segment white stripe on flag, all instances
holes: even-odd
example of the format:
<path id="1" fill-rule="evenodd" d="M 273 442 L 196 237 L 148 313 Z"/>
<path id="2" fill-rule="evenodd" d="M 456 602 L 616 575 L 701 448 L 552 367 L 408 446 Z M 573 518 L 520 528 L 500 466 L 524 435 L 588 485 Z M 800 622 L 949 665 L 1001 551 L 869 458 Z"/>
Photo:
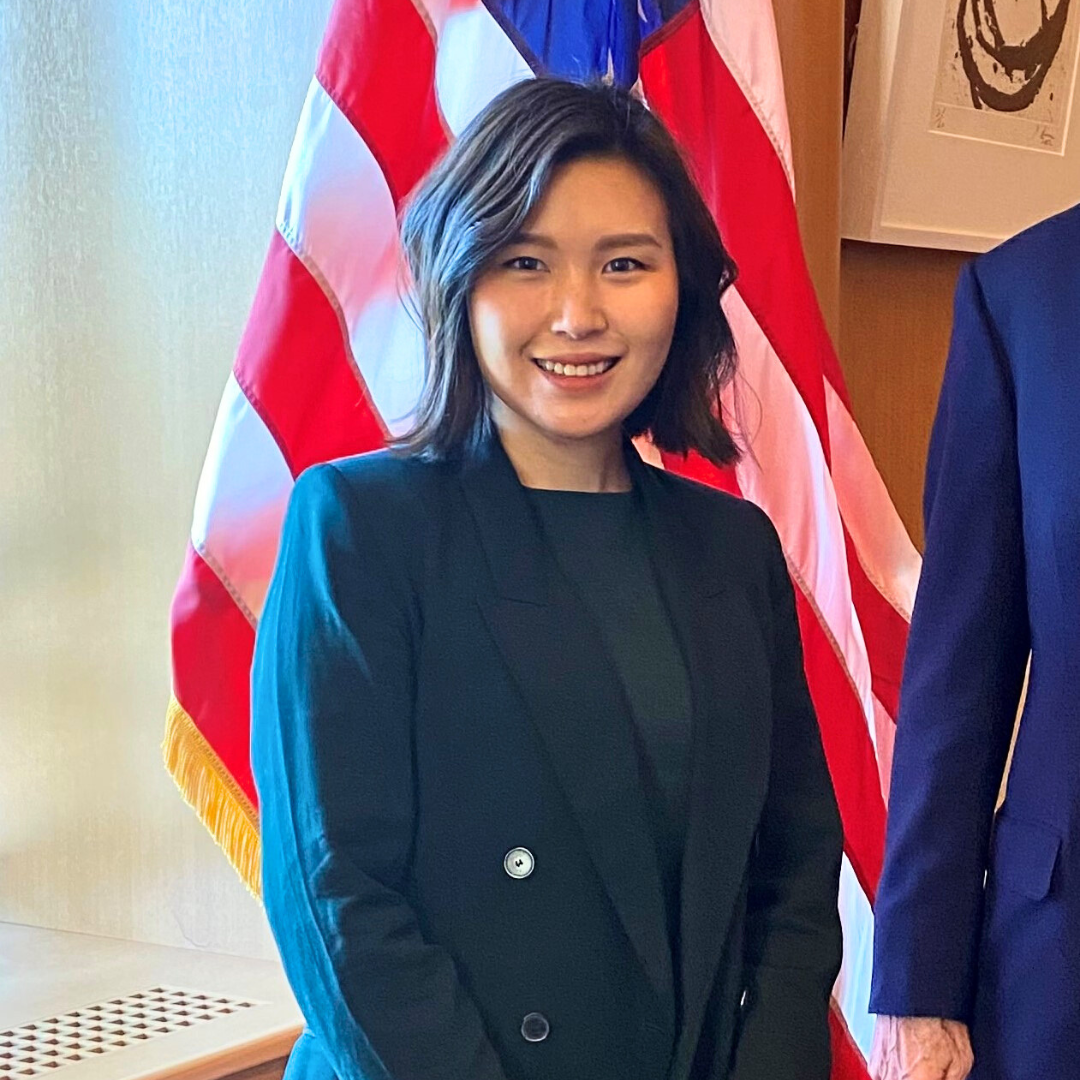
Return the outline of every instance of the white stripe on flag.
<path id="1" fill-rule="evenodd" d="M 700 9 L 705 26 L 716 49 L 753 109 L 774 147 L 793 191 L 795 187 L 792 162 L 791 139 L 772 0 L 700 0 Z"/>
<path id="2" fill-rule="evenodd" d="M 470 6 L 427 0 L 425 5 L 437 32 L 436 91 L 442 115 L 454 137 L 459 136 L 475 116 L 501 91 L 521 80 L 532 77 L 534 73 L 480 0 Z"/>
<path id="3" fill-rule="evenodd" d="M 842 516 L 858 552 L 860 560 L 872 584 L 906 620 L 910 620 L 921 567 L 921 559 L 900 519 L 860 432 L 840 397 L 826 379 L 825 390 L 832 460 L 832 475 Z"/>
<path id="4" fill-rule="evenodd" d="M 767 511 L 780 536 L 785 553 L 806 586 L 840 652 L 845 666 L 859 696 L 868 732 L 876 745 L 871 676 L 864 636 L 852 600 L 847 567 L 845 538 L 832 482 L 815 426 L 803 399 L 766 336 L 735 287 L 726 292 L 723 305 L 735 336 L 739 358 L 738 377 L 725 394 L 725 403 L 748 450 L 735 470 L 743 494 Z"/>
<path id="5" fill-rule="evenodd" d="M 246 398 L 234 377 L 230 375 L 221 401 L 196 494 L 191 537 L 193 546 L 215 571 L 253 624 L 259 618 L 277 553 L 280 532 L 287 501 L 293 485 L 293 477 L 273 437 Z"/>
<path id="6" fill-rule="evenodd" d="M 844 942 L 842 966 L 834 989 L 834 996 L 843 1014 L 851 1035 L 865 1057 L 869 1057 L 874 1021 L 868 1010 L 873 954 L 874 921 L 872 910 L 845 854 L 842 860 L 840 880 L 839 903 Z"/>
<path id="7" fill-rule="evenodd" d="M 304 106 L 285 175 L 278 213 L 278 229 L 291 248 L 325 283 L 340 307 L 348 330 L 352 354 L 378 414 L 393 434 L 407 427 L 417 402 L 424 375 L 423 334 L 401 301 L 406 289 L 395 206 L 381 169 L 365 143 L 317 80 L 313 80 Z"/>

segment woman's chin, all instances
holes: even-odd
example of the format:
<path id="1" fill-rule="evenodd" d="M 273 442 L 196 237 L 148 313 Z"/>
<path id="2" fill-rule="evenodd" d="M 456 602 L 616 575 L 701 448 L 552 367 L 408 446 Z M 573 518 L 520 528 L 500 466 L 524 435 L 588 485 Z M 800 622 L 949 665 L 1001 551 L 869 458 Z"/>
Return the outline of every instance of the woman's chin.
<path id="1" fill-rule="evenodd" d="M 619 440 L 622 433 L 622 420 L 616 420 L 612 422 L 585 424 L 546 424 L 539 428 L 552 442 L 565 443 L 579 443 L 583 444 Z"/>

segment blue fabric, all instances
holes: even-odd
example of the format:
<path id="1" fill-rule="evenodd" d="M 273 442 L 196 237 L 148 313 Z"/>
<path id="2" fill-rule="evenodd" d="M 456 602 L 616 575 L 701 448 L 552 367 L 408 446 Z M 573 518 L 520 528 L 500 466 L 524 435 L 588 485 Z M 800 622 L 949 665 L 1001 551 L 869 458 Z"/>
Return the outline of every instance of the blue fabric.
<path id="1" fill-rule="evenodd" d="M 886 863 L 877 898 L 873 1011 L 886 1014 L 945 1016 L 973 1024 L 974 1080 L 1037 1080 L 1075 1075 L 1080 1056 L 1080 850 L 1075 841 L 1080 815 L 1080 381 L 1080 206 L 1016 237 L 963 269 L 957 288 L 952 341 L 930 447 L 925 497 L 926 553 L 906 659 L 894 760 Z M 1004 804 L 994 825 L 994 812 L 1030 648 L 1033 656 L 1031 680 Z"/>
<path id="2" fill-rule="evenodd" d="M 689 0 L 548 0 L 538 3 L 533 0 L 487 0 L 488 9 L 511 38 L 535 71 L 581 81 L 610 76 L 617 85 L 632 87 L 638 76 L 638 61 L 643 42 L 686 6 Z"/>

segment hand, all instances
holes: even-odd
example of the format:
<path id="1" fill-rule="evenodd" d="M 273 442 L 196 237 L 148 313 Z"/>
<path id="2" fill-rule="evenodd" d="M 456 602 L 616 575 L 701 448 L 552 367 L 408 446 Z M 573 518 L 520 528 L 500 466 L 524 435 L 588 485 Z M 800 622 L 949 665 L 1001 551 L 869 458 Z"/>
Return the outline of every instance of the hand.
<path id="1" fill-rule="evenodd" d="M 875 1028 L 869 1069 L 872 1080 L 966 1080 L 974 1062 L 967 1026 L 957 1021 L 934 1018 L 878 1016 Z"/>

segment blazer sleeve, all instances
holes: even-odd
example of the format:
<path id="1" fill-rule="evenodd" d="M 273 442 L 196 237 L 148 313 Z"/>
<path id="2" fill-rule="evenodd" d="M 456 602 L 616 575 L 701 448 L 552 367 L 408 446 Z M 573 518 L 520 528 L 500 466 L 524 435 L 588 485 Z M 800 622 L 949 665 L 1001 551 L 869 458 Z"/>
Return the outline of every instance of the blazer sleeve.
<path id="1" fill-rule="evenodd" d="M 871 1008 L 876 1013 L 970 1020 L 974 997 L 984 878 L 993 810 L 1002 779 L 1030 647 L 1014 393 L 1009 366 L 980 287 L 975 263 L 962 270 L 956 293 L 953 334 L 931 441 L 924 498 L 925 556 L 909 637 L 894 754 L 885 864 L 875 907 L 875 956 Z"/>
<path id="2" fill-rule="evenodd" d="M 407 562 L 408 540 L 368 507 L 354 507 L 349 483 L 334 465 L 308 469 L 297 482 L 288 507 L 276 566 L 257 634 L 252 683 L 252 759 L 260 803 L 264 904 L 290 982 L 308 1025 L 340 1080 L 506 1080 L 474 1003 L 460 981 L 450 954 L 425 939 L 405 893 L 415 815 L 411 736 L 418 615 Z"/>
<path id="3" fill-rule="evenodd" d="M 793 590 L 776 532 L 766 519 L 771 601 L 773 725 L 768 789 L 749 867 L 744 984 L 746 991 L 741 1010 L 731 1080 L 827 1080 L 830 1072 L 829 1012 L 831 992 L 841 964 L 842 940 L 838 909 L 838 889 L 843 837 L 840 817 L 805 676 Z"/>

